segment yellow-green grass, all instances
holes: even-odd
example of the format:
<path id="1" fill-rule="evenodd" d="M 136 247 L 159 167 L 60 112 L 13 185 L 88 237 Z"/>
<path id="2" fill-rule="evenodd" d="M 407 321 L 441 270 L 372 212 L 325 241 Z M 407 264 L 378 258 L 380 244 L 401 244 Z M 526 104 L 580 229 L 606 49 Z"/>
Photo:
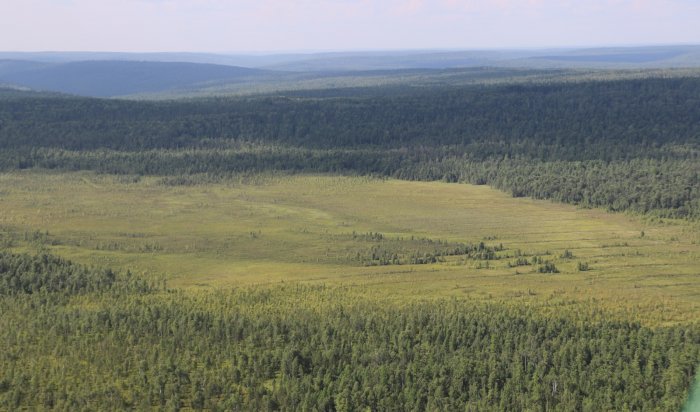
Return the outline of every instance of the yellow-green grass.
<path id="1" fill-rule="evenodd" d="M 354 291 L 392 300 L 441 297 L 506 300 L 526 304 L 569 306 L 582 302 L 624 312 L 647 323 L 660 324 L 700 320 L 700 229 L 696 223 L 680 221 L 659 221 L 525 198 L 514 198 L 486 186 L 331 176 L 258 176 L 190 186 L 168 186 L 159 177 L 133 178 L 83 173 L 14 172 L 0 175 L 0 230 L 15 250 L 46 248 L 59 255 L 85 263 L 110 266 L 168 278 L 169 285 L 197 289 L 283 282 L 312 282 L 348 286 Z M 376 243 L 354 239 L 352 233 L 380 232 L 399 246 L 412 237 L 466 243 L 504 244 L 502 257 L 514 255 L 516 250 L 554 262 L 561 273 L 539 274 L 537 265 L 510 267 L 514 257 L 488 261 L 449 257 L 443 262 L 424 265 L 365 266 L 348 258 Z M 579 271 L 578 263 L 588 263 L 590 271 Z M 562 258 L 565 250 L 573 252 L 573 258 Z"/>

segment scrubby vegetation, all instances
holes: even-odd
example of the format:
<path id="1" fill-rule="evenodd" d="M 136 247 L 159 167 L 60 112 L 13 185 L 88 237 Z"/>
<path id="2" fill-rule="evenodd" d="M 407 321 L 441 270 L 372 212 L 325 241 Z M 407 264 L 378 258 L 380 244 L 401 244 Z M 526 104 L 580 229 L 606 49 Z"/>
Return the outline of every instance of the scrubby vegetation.
<path id="1" fill-rule="evenodd" d="M 496 253 L 505 250 L 502 244 L 490 246 L 482 242 L 470 244 L 443 241 L 443 240 L 412 236 L 408 238 L 390 238 L 378 232 L 371 232 L 363 234 L 341 235 L 332 236 L 331 240 L 335 242 L 346 240 L 351 240 L 360 245 L 350 247 L 346 254 L 346 259 L 351 262 L 367 266 L 404 265 L 427 264 L 441 262 L 445 262 L 447 258 L 454 257 L 473 260 L 492 260 L 502 258 Z"/>

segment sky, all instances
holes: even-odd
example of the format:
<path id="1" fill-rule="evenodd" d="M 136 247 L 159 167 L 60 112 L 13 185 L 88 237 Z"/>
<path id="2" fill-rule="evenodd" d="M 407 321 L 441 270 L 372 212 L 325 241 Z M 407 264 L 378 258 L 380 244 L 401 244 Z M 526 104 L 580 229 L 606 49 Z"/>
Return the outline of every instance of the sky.
<path id="1" fill-rule="evenodd" d="M 13 51 L 230 52 L 293 52 L 363 50 L 459 49 L 487 49 L 573 47 L 662 44 L 700 44 L 700 0 L 30 0 L 0 0 L 0 51 Z"/>

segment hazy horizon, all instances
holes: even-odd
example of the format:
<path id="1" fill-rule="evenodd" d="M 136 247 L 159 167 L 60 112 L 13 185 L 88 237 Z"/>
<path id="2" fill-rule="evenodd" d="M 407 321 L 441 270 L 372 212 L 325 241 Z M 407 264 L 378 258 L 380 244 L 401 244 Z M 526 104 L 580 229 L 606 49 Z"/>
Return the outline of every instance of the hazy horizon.
<path id="1" fill-rule="evenodd" d="M 476 47 L 454 48 L 382 48 L 372 49 L 368 48 L 346 49 L 310 49 L 268 50 L 240 50 L 208 51 L 186 50 L 148 50 L 144 51 L 132 50 L 91 50 L 85 49 L 43 50 L 39 49 L 35 50 L 20 50 L 0 49 L 0 53 L 52 54 L 70 53 L 101 54 L 197 54 L 262 56 L 275 55 L 302 55 L 325 54 L 351 54 L 394 53 L 398 54 L 405 53 L 409 54 L 425 52 L 432 53 L 468 52 L 513 51 L 553 52 L 560 51 L 576 51 L 581 50 L 643 48 L 668 47 L 687 47 L 700 46 L 700 42 L 690 43 L 667 43 L 611 44 L 597 44 L 574 46 L 567 45 L 544 47 L 502 47 L 480 48 Z"/>
<path id="2" fill-rule="evenodd" d="M 583 2 L 568 0 L 385 0 L 302 0 L 295 2 L 276 0 L 242 0 L 234 2 L 222 0 L 129 0 L 96 2 L 88 0 L 27 0 L 0 6 L 0 50 L 15 52 L 53 52 L 70 51 L 147 53 L 164 52 L 239 54 L 268 54 L 381 51 L 566 49 L 700 44 L 700 4 L 690 0 L 595 0 Z"/>

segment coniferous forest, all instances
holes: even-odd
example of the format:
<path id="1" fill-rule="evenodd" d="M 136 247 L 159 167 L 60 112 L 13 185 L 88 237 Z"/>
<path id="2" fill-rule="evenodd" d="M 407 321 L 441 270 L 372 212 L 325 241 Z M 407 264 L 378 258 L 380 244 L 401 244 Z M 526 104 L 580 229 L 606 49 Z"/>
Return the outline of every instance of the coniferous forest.
<path id="1" fill-rule="evenodd" d="M 365 89 L 304 91 L 262 96 L 146 102 L 39 96 L 8 91 L 0 101 L 0 166 L 5 170 L 31 168 L 71 170 L 94 170 L 104 173 L 172 175 L 213 174 L 272 170 L 377 175 L 416 180 L 440 180 L 490 185 L 518 196 L 527 196 L 619 211 L 628 210 L 671 217 L 697 218 L 699 211 L 700 78 L 681 77 L 538 84 L 449 87 L 386 87 L 370 92 Z"/>
<path id="2" fill-rule="evenodd" d="M 347 289 L 294 285 L 189 295 L 125 273 L 90 269 L 49 255 L 32 255 L 0 254 L 0 305 L 2 312 L 0 334 L 4 347 L 1 356 L 0 407 L 11 411 L 23 407 L 65 410 L 127 409 L 262 410 L 580 410 L 677 410 L 682 406 L 700 350 L 700 334 L 696 328 L 682 327 L 647 328 L 637 323 L 611 320 L 591 307 L 547 317 L 531 310 L 495 304 L 477 305 L 455 301 L 397 306 L 350 296 Z"/>
<path id="3" fill-rule="evenodd" d="M 0 214 L 0 287 L 0 410 L 82 410 L 527 411 L 677 411 L 686 403 L 700 365 L 700 319 L 689 309 L 666 314 L 697 297 L 699 268 L 687 263 L 679 273 L 665 271 L 666 263 L 634 261 L 662 250 L 691 262 L 698 257 L 696 229 L 700 218 L 700 77 L 651 75 L 632 78 L 602 77 L 598 79 L 505 82 L 449 85 L 403 84 L 281 91 L 250 95 L 164 100 L 101 99 L 0 88 Z M 310 176 L 357 177 L 340 183 L 400 181 L 493 187 L 513 198 L 547 200 L 592 211 L 588 222 L 627 213 L 634 222 L 658 222 L 660 226 L 622 231 L 602 245 L 582 223 L 576 249 L 556 244 L 560 232 L 543 230 L 520 235 L 517 227 L 506 228 L 523 246 L 504 245 L 497 236 L 477 236 L 470 225 L 458 235 L 435 241 L 425 229 L 401 226 L 385 216 L 402 217 L 403 209 L 355 220 L 341 203 L 301 185 L 288 190 L 302 193 L 292 202 L 279 193 L 259 193 L 240 182 L 248 176 Z M 142 191 L 144 197 L 168 194 L 197 197 L 193 220 L 175 222 L 185 235 L 167 240 L 146 223 L 142 228 L 93 232 L 88 222 L 107 226 L 110 218 L 128 223 L 129 215 L 111 207 L 121 201 L 76 198 L 74 207 L 60 209 L 51 198 L 23 198 L 30 189 L 12 186 L 16 175 L 52 192 L 54 180 L 125 190 Z M 227 273 L 220 257 L 240 256 L 240 266 L 266 275 L 279 269 L 276 252 L 289 267 L 289 278 L 229 280 L 221 287 L 209 277 L 193 286 L 167 272 L 183 257 L 191 257 L 194 277 L 199 263 L 221 265 L 202 269 Z M 530 282 L 521 294 L 497 295 L 477 290 L 478 299 L 426 288 L 416 279 L 437 281 L 449 270 L 485 279 L 495 289 L 520 280 Z M 220 216 L 240 223 L 244 233 L 203 233 L 196 217 L 233 187 L 244 187 L 237 199 L 245 213 Z M 596 295 L 596 283 L 607 276 L 622 278 L 617 307 Z M 316 195 L 343 220 L 332 220 L 330 212 L 305 215 Z M 73 227 L 49 234 L 51 224 L 78 214 L 82 220 Z M 503 211 L 483 203 L 484 219 L 497 224 Z M 564 285 L 548 293 L 529 288 L 538 282 Z M 247 228 L 258 212 L 264 217 L 265 229 Z M 662 293 L 671 285 L 688 287 L 682 296 Z M 151 207 L 164 210 L 178 201 L 157 199 Z M 342 278 L 345 269 L 364 270 L 362 277 Z M 577 282 L 572 298 L 564 286 L 577 275 Z M 389 297 L 394 282 L 410 289 Z M 648 300 L 634 306 L 633 292 Z M 201 185 L 205 194 L 186 191 Z M 373 193 L 366 202 L 381 203 Z"/>

